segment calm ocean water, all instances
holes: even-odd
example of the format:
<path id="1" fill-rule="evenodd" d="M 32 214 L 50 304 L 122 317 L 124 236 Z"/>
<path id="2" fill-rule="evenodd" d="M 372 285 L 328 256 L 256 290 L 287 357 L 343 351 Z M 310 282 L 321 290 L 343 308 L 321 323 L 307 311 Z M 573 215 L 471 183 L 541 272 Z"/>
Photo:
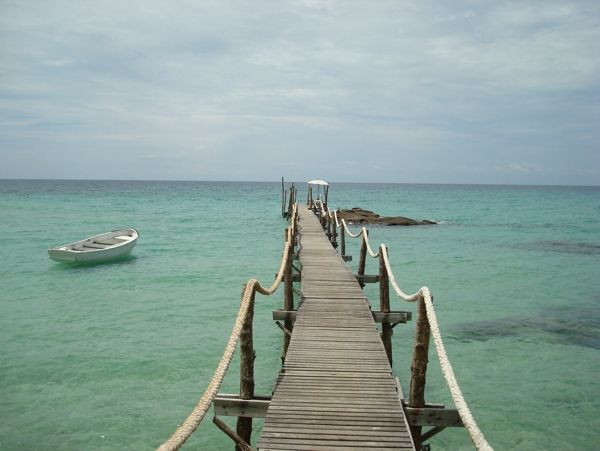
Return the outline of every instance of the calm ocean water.
<path id="1" fill-rule="evenodd" d="M 254 277 L 269 286 L 279 266 L 286 223 L 281 217 L 281 183 L 70 181 L 0 181 L 0 344 L 0 450 L 156 449 L 192 411 L 212 376 L 233 326 L 243 283 Z M 344 208 L 359 206 L 383 214 L 441 221 L 435 226 L 399 228 L 370 227 L 371 245 L 387 244 L 397 281 L 407 293 L 426 285 L 431 289 L 448 353 L 467 402 L 490 444 L 498 450 L 596 450 L 600 439 L 600 187 L 536 187 L 369 184 L 332 184 L 329 205 Z M 125 226 L 139 229 L 140 240 L 130 256 L 111 263 L 77 266 L 52 262 L 45 249 Z M 282 307 L 282 291 L 270 297 L 257 296 L 255 328 L 257 394 L 269 394 L 280 365 L 281 331 L 272 323 L 270 311 Z M 407 389 L 414 322 L 394 328 L 394 370 Z M 232 444 L 211 422 L 210 414 L 183 449 L 232 450 Z M 426 401 L 452 403 L 432 347 Z M 447 429 L 430 441 L 434 450 L 473 450 L 464 429 Z M 237 392 L 239 362 L 234 360 L 221 392 Z M 347 244 L 356 270 L 359 242 L 355 239 Z M 414 306 L 393 298 L 392 309 L 414 311 Z M 366 292 L 376 305 L 377 286 L 366 286 Z M 367 262 L 367 273 L 376 273 L 377 261 Z M 306 184 L 298 184 L 300 200 L 306 197 Z"/>

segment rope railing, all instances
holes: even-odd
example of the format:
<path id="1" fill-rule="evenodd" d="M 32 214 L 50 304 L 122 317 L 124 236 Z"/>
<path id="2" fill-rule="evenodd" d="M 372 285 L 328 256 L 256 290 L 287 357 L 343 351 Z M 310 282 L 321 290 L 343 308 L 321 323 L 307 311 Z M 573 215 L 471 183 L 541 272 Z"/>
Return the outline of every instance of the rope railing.
<path id="1" fill-rule="evenodd" d="M 293 242 L 296 228 L 297 204 L 293 205 L 291 225 L 288 230 L 280 267 L 274 283 L 268 288 L 263 287 L 256 279 L 250 279 L 246 285 L 243 294 L 240 308 L 231 334 L 222 357 L 212 378 L 205 392 L 192 412 L 167 441 L 166 440 L 156 451 L 176 451 L 183 445 L 200 424 L 216 398 L 234 354 L 245 322 L 249 311 L 254 301 L 255 292 L 269 296 L 275 292 L 283 279 L 287 261 L 292 258 Z"/>
<path id="2" fill-rule="evenodd" d="M 376 258 L 382 256 L 384 261 L 389 280 L 397 295 L 406 302 L 415 302 L 423 299 L 427 314 L 427 318 L 432 333 L 442 372 L 456 408 L 475 447 L 479 451 L 494 451 L 486 440 L 482 432 L 479 428 L 463 396 L 455 376 L 444 346 L 433 304 L 433 297 L 428 287 L 423 287 L 416 293 L 408 295 L 401 290 L 396 281 L 389 260 L 386 244 L 381 244 L 377 253 L 373 252 L 369 244 L 367 230 L 364 226 L 356 235 L 350 232 L 344 219 L 338 221 L 337 213 L 327 209 L 326 214 L 334 218 L 336 225 L 351 237 L 356 238 L 362 236 L 371 257 Z"/>

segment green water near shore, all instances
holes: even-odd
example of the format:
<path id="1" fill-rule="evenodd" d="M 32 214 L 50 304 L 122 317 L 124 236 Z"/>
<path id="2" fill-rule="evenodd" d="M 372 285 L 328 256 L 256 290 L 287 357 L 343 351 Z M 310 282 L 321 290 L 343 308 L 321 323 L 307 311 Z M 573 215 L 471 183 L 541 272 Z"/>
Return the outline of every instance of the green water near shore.
<path id="1" fill-rule="evenodd" d="M 270 285 L 279 266 L 286 223 L 280 216 L 280 183 L 40 181 L 0 181 L 0 275 L 2 283 L 0 298 L 0 448 L 5 449 L 156 449 L 192 411 L 213 374 L 230 333 L 239 304 L 242 284 L 252 277 Z M 370 229 L 371 244 L 386 243 L 396 278 L 405 292 L 413 293 L 426 284 L 432 291 L 447 350 L 463 393 L 486 438 L 497 449 L 593 450 L 599 439 L 600 422 L 600 188 L 334 184 L 330 192 L 330 206 L 348 208 L 359 206 L 382 214 L 441 221 L 437 226 Z M 49 261 L 45 249 L 120 227 L 136 227 L 141 235 L 132 255 L 111 263 L 76 266 Z M 281 307 L 283 294 L 278 291 L 273 297 L 258 297 L 255 315 L 256 393 L 269 394 L 280 365 L 281 331 L 272 323 L 270 310 Z M 394 328 L 394 370 L 407 389 L 414 324 Z M 232 444 L 207 418 L 183 449 L 219 450 Z M 452 403 L 432 350 L 426 395 L 427 401 Z M 434 449 L 473 449 L 464 429 L 448 429 L 431 440 Z M 239 363 L 233 361 L 222 392 L 237 392 Z M 356 257 L 350 264 L 356 269 L 359 241 L 348 241 L 348 252 Z M 394 298 L 392 308 L 414 310 L 414 306 Z M 366 286 L 368 297 L 377 300 L 377 286 Z M 376 272 L 376 262 L 370 260 L 366 272 Z"/>

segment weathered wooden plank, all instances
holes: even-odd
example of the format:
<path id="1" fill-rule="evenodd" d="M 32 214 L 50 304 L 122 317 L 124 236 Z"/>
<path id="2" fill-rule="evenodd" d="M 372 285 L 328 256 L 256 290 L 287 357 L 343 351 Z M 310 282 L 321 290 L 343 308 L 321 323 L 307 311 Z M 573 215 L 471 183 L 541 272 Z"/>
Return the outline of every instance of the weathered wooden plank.
<path id="1" fill-rule="evenodd" d="M 289 369 L 303 369 L 321 371 L 331 370 L 335 370 L 339 367 L 335 364 L 317 363 L 311 364 L 302 362 L 297 364 L 289 362 L 285 366 L 286 370 Z M 372 373 L 373 368 L 369 368 L 362 366 L 358 366 L 354 368 L 349 368 L 348 371 L 352 371 L 358 373 Z M 375 369 L 384 372 L 386 367 L 385 365 L 373 365 Z M 389 370 L 389 362 L 387 367 Z M 391 375 L 391 372 L 387 374 Z"/>
<path id="2" fill-rule="evenodd" d="M 453 427 L 465 427 L 456 409 L 443 409 L 421 408 L 415 408 L 405 407 L 405 411 L 408 423 L 412 426 L 430 426 Z"/>
<path id="3" fill-rule="evenodd" d="M 334 382 L 327 382 L 323 384 L 323 390 L 332 393 L 338 393 L 342 394 L 345 393 L 360 392 L 367 393 L 371 391 L 380 391 L 379 395 L 384 396 L 391 392 L 390 387 L 384 384 L 377 384 L 369 385 L 368 389 L 361 386 L 345 383 L 336 390 L 336 386 Z M 284 392 L 289 392 L 293 393 L 295 390 L 299 392 L 303 390 L 312 390 L 316 391 L 320 389 L 320 387 L 317 380 L 314 379 L 309 382 L 299 383 L 293 384 L 289 382 L 285 384 L 279 384 L 278 389 L 280 389 Z"/>
<path id="4" fill-rule="evenodd" d="M 307 364 L 311 362 L 321 365 L 326 365 L 329 363 L 335 363 L 339 365 L 339 369 L 333 371 L 343 372 L 350 371 L 359 368 L 366 373 L 377 372 L 391 373 L 391 369 L 388 362 L 371 356 L 365 356 L 361 359 L 351 355 L 340 355 L 327 357 L 327 355 L 319 356 L 312 356 L 309 354 L 291 353 L 294 357 L 293 361 L 286 363 L 283 369 L 286 371 L 293 369 L 303 369 L 297 366 Z M 312 367 L 306 366 L 307 370 Z"/>
<path id="5" fill-rule="evenodd" d="M 348 418 L 325 416 L 313 416 L 309 418 L 305 415 L 301 415 L 290 413 L 281 413 L 264 427 L 287 427 L 290 425 L 309 428 L 320 426 L 346 426 L 359 429 L 364 427 L 377 428 L 392 428 L 397 430 L 401 422 L 397 419 L 392 420 L 383 418 L 377 418 L 370 416 Z"/>
<path id="6" fill-rule="evenodd" d="M 366 371 L 359 373 L 336 371 L 322 371 L 295 369 L 285 369 L 285 375 L 292 375 L 304 377 L 313 377 L 317 380 L 342 380 L 363 379 L 367 380 L 376 379 L 389 380 L 391 375 L 391 371 L 384 372 Z"/>
<path id="7" fill-rule="evenodd" d="M 405 323 L 412 320 L 412 312 L 408 311 L 394 311 L 388 312 L 374 311 L 372 312 L 375 322 L 380 323 L 384 322 L 393 323 Z"/>
<path id="8" fill-rule="evenodd" d="M 295 433 L 314 433 L 319 434 L 333 430 L 337 433 L 343 433 L 347 432 L 352 433 L 357 436 L 381 436 L 384 434 L 391 437 L 403 437 L 406 435 L 398 433 L 396 425 L 392 425 L 384 427 L 362 425 L 358 423 L 354 425 L 350 425 L 340 422 L 333 429 L 331 424 L 300 424 L 296 425 L 291 423 L 287 424 L 281 423 L 276 425 L 276 427 L 271 426 L 263 429 L 263 433 L 278 433 L 282 434 Z"/>
<path id="9" fill-rule="evenodd" d="M 260 400 L 256 399 L 250 400 L 241 400 L 238 398 L 230 398 L 217 396 L 214 401 L 214 411 L 215 415 L 224 416 L 230 416 L 254 418 L 265 418 L 270 404 L 270 400 Z"/>
<path id="10" fill-rule="evenodd" d="M 285 364 L 284 369 L 292 369 L 305 364 L 307 368 L 312 368 L 311 362 L 316 366 L 323 366 L 330 367 L 334 364 L 341 369 L 349 370 L 353 370 L 358 366 L 354 364 L 360 363 L 361 370 L 367 372 L 378 370 L 383 372 L 390 371 L 389 363 L 382 359 L 373 357 L 365 357 L 361 359 L 355 356 L 323 356 L 299 355 L 295 353 L 289 356 L 293 356 L 293 361 Z"/>
<path id="11" fill-rule="evenodd" d="M 322 446 L 309 443 L 306 444 L 302 443 L 284 444 L 286 443 L 274 443 L 267 448 L 260 448 L 261 451 L 363 451 L 374 448 L 367 446 L 351 446 L 342 444 L 338 446 L 334 444 L 326 445 Z M 380 447 L 378 448 L 389 450 L 394 450 L 415 449 L 413 448 L 405 448 L 398 446 L 394 447 Z"/>
<path id="12" fill-rule="evenodd" d="M 356 274 L 355 276 L 356 280 L 360 283 L 366 284 L 367 283 L 378 283 L 379 281 L 379 275 L 362 275 Z"/>
<path id="13" fill-rule="evenodd" d="M 381 323 L 385 321 L 389 323 L 405 323 L 412 319 L 412 312 L 408 311 L 398 311 L 388 312 L 372 311 L 371 314 L 376 323 Z M 272 311 L 273 320 L 277 320 L 282 321 L 286 320 L 291 321 L 296 321 L 297 311 L 286 311 L 282 309 L 278 309 Z M 313 311 L 319 315 L 319 319 L 323 320 L 328 319 L 340 321 L 339 308 L 336 310 L 322 310 L 314 309 Z M 349 319 L 363 319 L 367 317 L 365 312 L 362 310 L 350 311 L 345 317 L 344 321 L 349 321 Z M 308 313 L 310 309 L 304 309 L 303 312 Z"/>
<path id="14" fill-rule="evenodd" d="M 316 441 L 321 440 L 344 441 L 376 441 L 382 443 L 391 443 L 396 444 L 403 439 L 406 439 L 406 436 L 401 434 L 362 433 L 356 433 L 348 432 L 344 434 L 339 434 L 339 431 L 332 430 L 326 431 L 315 431 L 311 432 L 297 431 L 292 429 L 285 432 L 277 432 L 263 431 L 263 437 L 268 438 L 299 439 Z"/>
<path id="15" fill-rule="evenodd" d="M 280 384 L 280 389 L 301 389 L 313 387 L 323 387 L 324 390 L 334 390 L 337 386 L 339 390 L 361 389 L 366 385 L 369 389 L 378 390 L 385 394 L 392 391 L 390 386 L 386 384 L 384 379 L 354 379 L 341 381 L 337 380 L 329 380 L 329 381 L 318 378 L 313 378 L 305 377 L 300 380 L 288 381 L 284 384 Z"/>
<path id="16" fill-rule="evenodd" d="M 388 396 L 383 395 L 377 390 L 362 391 L 358 390 L 352 391 L 348 390 L 344 391 L 340 390 L 336 391 L 332 390 L 314 390 L 314 387 L 303 387 L 303 389 L 286 389 L 282 386 L 278 391 L 278 395 L 296 399 L 300 402 L 308 402 L 318 404 L 323 402 L 332 403 L 338 400 L 349 403 L 354 402 L 362 405 L 366 399 L 371 402 L 386 404 L 389 400 Z"/>
<path id="17" fill-rule="evenodd" d="M 293 451 L 297 450 L 316 451 L 363 451 L 366 449 L 391 449 L 395 450 L 414 449 L 411 442 L 397 443 L 389 443 L 374 441 L 353 441 L 349 440 L 327 443 L 327 441 L 322 439 L 316 440 L 312 440 L 308 437 L 303 443 L 296 439 L 290 439 L 278 438 L 271 440 L 272 445 L 267 447 L 260 447 L 260 440 L 259 443 L 259 449 L 263 451 Z"/>
<path id="18" fill-rule="evenodd" d="M 338 381 L 322 381 L 321 379 L 313 378 L 303 378 L 300 380 L 289 381 L 282 385 L 280 382 L 278 389 L 281 390 L 302 390 L 314 388 L 316 390 L 320 389 L 334 392 L 355 391 L 378 391 L 386 395 L 391 391 L 389 384 L 381 383 L 382 379 L 377 379 L 373 381 L 358 379 L 340 382 Z"/>
<path id="19" fill-rule="evenodd" d="M 370 421 L 375 422 L 380 426 L 375 426 L 371 423 L 362 419 L 365 413 L 371 413 L 368 409 L 363 411 L 359 408 L 365 404 L 358 401 L 362 397 L 352 395 L 352 403 L 341 404 L 345 406 L 358 406 L 359 409 L 345 409 L 343 414 L 337 414 L 341 410 L 328 407 L 337 401 L 345 399 L 341 397 L 318 397 L 308 396 L 290 402 L 286 400 L 286 406 L 292 407 L 289 411 L 277 416 L 277 425 L 265 426 L 264 430 L 272 430 L 280 433 L 288 429 L 313 431 L 324 430 L 331 430 L 331 425 L 335 425 L 336 429 L 352 431 L 363 431 L 372 430 L 380 432 L 385 429 L 392 433 L 400 433 L 398 426 L 401 420 L 383 422 L 374 418 Z M 215 415 L 260 418 L 266 417 L 267 411 L 272 401 L 267 397 L 260 397 L 250 400 L 241 400 L 238 395 L 227 395 L 219 394 L 215 400 L 214 405 Z M 404 409 L 408 423 L 412 426 L 457 427 L 465 427 L 456 409 L 425 408 L 419 409 L 405 407 Z M 309 404 L 318 414 L 312 415 L 307 419 L 299 416 L 297 412 L 305 412 L 307 409 L 295 409 L 295 407 L 303 407 Z M 388 406 L 389 398 L 381 398 L 373 397 L 379 405 Z M 361 417 L 361 421 L 349 421 L 348 418 Z M 294 426 L 281 427 L 285 422 Z M 300 391 L 295 395 L 302 396 L 304 392 Z M 289 392 L 283 392 L 289 396 Z"/>

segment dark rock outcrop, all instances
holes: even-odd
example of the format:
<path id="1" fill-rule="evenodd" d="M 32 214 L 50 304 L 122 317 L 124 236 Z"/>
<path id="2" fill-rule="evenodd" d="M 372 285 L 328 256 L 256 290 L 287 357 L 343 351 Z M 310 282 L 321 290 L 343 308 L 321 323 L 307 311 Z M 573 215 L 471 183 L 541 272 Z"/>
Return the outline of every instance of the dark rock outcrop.
<path id="1" fill-rule="evenodd" d="M 368 210 L 364 210 L 358 207 L 355 207 L 350 210 L 342 210 L 338 213 L 338 217 L 345 220 L 347 224 L 350 222 L 354 224 L 376 224 L 386 226 L 400 226 L 423 225 L 437 224 L 435 221 L 423 220 L 416 220 L 400 216 L 392 217 L 381 217 L 373 212 Z"/>

